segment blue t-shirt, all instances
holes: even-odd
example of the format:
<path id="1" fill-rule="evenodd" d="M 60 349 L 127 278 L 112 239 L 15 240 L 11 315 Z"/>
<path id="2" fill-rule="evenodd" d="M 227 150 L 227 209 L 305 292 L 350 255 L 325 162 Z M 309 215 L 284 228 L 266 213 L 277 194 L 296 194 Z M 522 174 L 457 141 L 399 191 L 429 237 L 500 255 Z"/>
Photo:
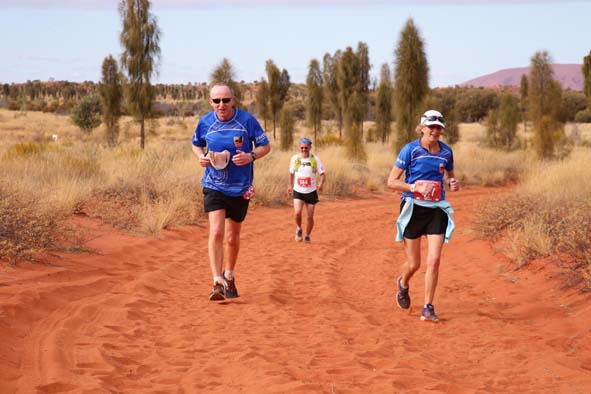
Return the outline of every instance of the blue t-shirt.
<path id="1" fill-rule="evenodd" d="M 418 180 L 424 180 L 439 181 L 442 187 L 441 192 L 441 199 L 445 201 L 445 191 L 443 183 L 443 179 L 445 171 L 453 171 L 453 153 L 450 147 L 441 141 L 438 141 L 440 151 L 436 153 L 431 153 L 420 145 L 420 140 L 418 139 L 404 146 L 400 152 L 395 164 L 399 168 L 405 170 L 405 183 L 414 184 Z M 403 192 L 401 199 L 414 196 L 412 192 Z"/>
<path id="2" fill-rule="evenodd" d="M 224 123 L 218 119 L 214 111 L 203 116 L 199 121 L 192 139 L 192 144 L 199 147 L 204 147 L 215 152 L 230 151 L 230 159 L 240 150 L 247 153 L 251 152 L 255 147 L 270 144 L 264 131 L 256 119 L 246 111 L 235 108 L 234 118 Z M 253 163 L 242 166 L 237 166 L 230 160 L 227 167 L 221 170 L 217 170 L 211 166 L 206 167 L 204 175 L 201 182 L 204 187 L 219 191 L 229 196 L 242 196 L 252 184 L 254 176 Z"/>

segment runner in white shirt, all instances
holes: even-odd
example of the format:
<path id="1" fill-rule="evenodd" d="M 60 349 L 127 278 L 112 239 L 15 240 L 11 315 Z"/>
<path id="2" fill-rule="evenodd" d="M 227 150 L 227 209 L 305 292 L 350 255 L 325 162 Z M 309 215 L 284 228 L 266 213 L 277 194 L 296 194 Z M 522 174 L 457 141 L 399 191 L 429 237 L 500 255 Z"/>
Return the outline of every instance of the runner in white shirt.
<path id="1" fill-rule="evenodd" d="M 323 165 L 319 157 L 311 153 L 312 141 L 305 137 L 300 139 L 300 153 L 291 157 L 289 169 L 289 178 L 288 195 L 293 196 L 295 220 L 297 226 L 295 238 L 296 241 L 302 241 L 302 239 L 307 243 L 312 242 L 310 237 L 314 224 L 314 217 L 315 205 L 318 201 L 318 191 L 322 191 L 323 185 L 326 179 Z M 306 230 L 306 234 L 302 238 L 302 212 L 304 205 L 306 208 L 307 217 Z M 317 176 L 319 176 L 319 182 L 315 181 Z"/>

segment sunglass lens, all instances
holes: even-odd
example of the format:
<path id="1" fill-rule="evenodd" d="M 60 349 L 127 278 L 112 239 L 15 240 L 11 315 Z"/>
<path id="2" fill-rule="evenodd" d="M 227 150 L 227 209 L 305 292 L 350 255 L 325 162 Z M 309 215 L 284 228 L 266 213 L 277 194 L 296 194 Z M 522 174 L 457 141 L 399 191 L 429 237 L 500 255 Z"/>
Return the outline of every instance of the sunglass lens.
<path id="1" fill-rule="evenodd" d="M 213 103 L 218 104 L 221 102 L 225 103 L 226 104 L 230 102 L 231 100 L 231 98 L 214 98 L 216 99 L 212 99 Z"/>

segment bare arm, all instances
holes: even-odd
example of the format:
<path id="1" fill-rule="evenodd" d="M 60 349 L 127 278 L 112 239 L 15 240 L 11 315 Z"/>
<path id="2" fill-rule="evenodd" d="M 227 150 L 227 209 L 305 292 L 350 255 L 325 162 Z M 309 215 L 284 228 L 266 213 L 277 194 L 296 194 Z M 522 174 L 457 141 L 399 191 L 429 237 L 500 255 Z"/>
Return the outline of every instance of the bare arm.
<path id="1" fill-rule="evenodd" d="M 404 170 L 394 165 L 387 180 L 387 187 L 393 190 L 396 190 L 404 192 L 411 192 L 411 185 L 404 182 L 401 178 L 404 172 Z"/>
<path id="2" fill-rule="evenodd" d="M 317 187 L 319 191 L 322 191 L 323 187 L 323 185 L 325 182 L 326 178 L 325 173 L 321 173 L 320 175 L 320 179 Z"/>
<path id="3" fill-rule="evenodd" d="M 289 196 L 293 195 L 293 191 L 294 179 L 295 175 L 291 173 L 289 175 L 289 183 L 288 187 L 287 192 Z"/>

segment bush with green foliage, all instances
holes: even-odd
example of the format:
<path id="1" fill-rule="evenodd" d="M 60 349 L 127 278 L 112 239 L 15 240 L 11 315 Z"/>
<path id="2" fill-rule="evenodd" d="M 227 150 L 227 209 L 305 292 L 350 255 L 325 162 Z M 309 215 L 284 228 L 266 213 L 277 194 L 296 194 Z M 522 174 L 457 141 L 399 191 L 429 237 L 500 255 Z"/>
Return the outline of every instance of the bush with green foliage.
<path id="1" fill-rule="evenodd" d="M 486 122 L 487 132 L 487 143 L 490 147 L 497 148 L 501 148 L 505 150 L 510 150 L 516 148 L 517 144 L 517 127 L 520 120 L 519 105 L 518 107 L 519 99 L 515 96 L 508 93 L 503 93 L 500 98 L 500 103 L 498 109 L 491 109 Z"/>
<path id="2" fill-rule="evenodd" d="M 74 106 L 72 109 L 71 117 L 74 123 L 82 130 L 86 132 L 90 132 L 101 124 L 102 105 L 98 96 L 94 95 L 90 95 L 83 98 L 78 105 Z"/>
<path id="3" fill-rule="evenodd" d="M 576 116 L 578 112 L 585 110 L 587 106 L 587 100 L 585 96 L 582 92 L 568 90 L 563 92 L 561 102 L 561 109 L 560 113 L 562 121 L 566 122 L 570 122 L 574 121 Z"/>
<path id="4" fill-rule="evenodd" d="M 575 122 L 578 123 L 591 123 L 591 110 L 589 109 L 584 109 L 586 110 L 579 111 L 575 116 Z"/>

